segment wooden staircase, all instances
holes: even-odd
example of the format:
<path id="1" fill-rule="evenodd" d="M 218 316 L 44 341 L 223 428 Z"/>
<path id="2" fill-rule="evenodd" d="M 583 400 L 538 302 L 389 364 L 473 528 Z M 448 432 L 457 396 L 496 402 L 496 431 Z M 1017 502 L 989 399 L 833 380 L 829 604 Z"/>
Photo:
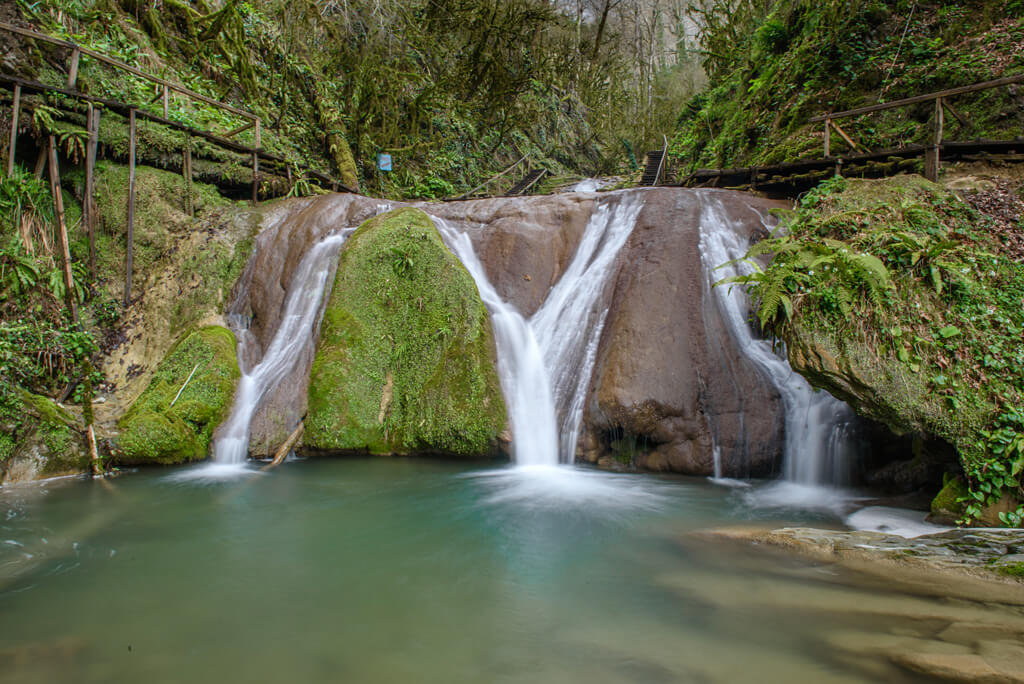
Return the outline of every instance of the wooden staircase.
<path id="1" fill-rule="evenodd" d="M 531 170 L 519 181 L 510 188 L 505 194 L 507 196 L 519 196 L 524 194 L 528 191 L 547 174 L 547 169 L 541 168 Z"/>
<path id="2" fill-rule="evenodd" d="M 667 155 L 667 139 L 663 135 L 664 145 L 661 150 L 654 150 L 647 152 L 644 171 L 639 184 L 642 186 L 656 186 L 663 180 Z"/>

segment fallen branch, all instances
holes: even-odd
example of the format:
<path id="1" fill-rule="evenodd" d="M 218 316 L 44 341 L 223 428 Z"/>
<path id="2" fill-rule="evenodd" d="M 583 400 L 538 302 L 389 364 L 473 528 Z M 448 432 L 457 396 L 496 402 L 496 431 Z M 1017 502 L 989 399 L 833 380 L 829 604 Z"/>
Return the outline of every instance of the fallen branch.
<path id="1" fill-rule="evenodd" d="M 300 421 L 298 425 L 277 451 L 271 463 L 265 466 L 262 470 L 267 470 L 276 467 L 282 463 L 290 452 L 295 444 L 304 432 L 304 422 Z"/>

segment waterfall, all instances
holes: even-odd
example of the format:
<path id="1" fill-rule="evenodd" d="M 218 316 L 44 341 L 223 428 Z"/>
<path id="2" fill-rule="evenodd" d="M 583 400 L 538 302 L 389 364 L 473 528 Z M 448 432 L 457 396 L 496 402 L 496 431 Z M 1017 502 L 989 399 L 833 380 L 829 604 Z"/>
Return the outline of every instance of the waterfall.
<path id="1" fill-rule="evenodd" d="M 841 486 L 849 483 L 850 449 L 849 431 L 854 414 L 848 406 L 824 391 L 815 391 L 803 377 L 793 371 L 786 360 L 775 353 L 770 341 L 755 338 L 748 322 L 749 302 L 741 286 L 721 286 L 713 289 L 713 295 L 727 323 L 731 335 L 744 355 L 763 371 L 780 393 L 785 410 L 785 446 L 783 464 L 783 478 L 787 481 L 801 485 L 821 485 Z M 749 246 L 746 240 L 732 228 L 720 200 L 705 192 L 700 222 L 700 252 L 705 271 L 710 283 L 733 276 L 752 272 L 753 266 L 739 261 L 720 268 L 722 264 L 743 258 Z"/>
<path id="2" fill-rule="evenodd" d="M 549 378 L 534 331 L 521 314 L 499 296 L 490 282 L 467 234 L 458 232 L 444 219 L 434 217 L 434 221 L 449 247 L 461 261 L 475 281 L 483 302 L 490 312 L 497 350 L 499 377 L 509 414 L 513 435 L 513 458 L 518 465 L 553 465 L 558 463 L 558 442 L 554 399 Z"/>
<path id="3" fill-rule="evenodd" d="M 634 227 L 643 202 L 643 192 L 626 194 L 613 207 L 604 202 L 596 208 L 587 225 L 580 243 L 569 266 L 529 322 L 536 335 L 552 384 L 557 414 L 560 418 L 560 452 L 564 461 L 573 462 L 586 397 L 601 335 L 608 311 L 601 303 L 615 260 Z"/>
<path id="4" fill-rule="evenodd" d="M 251 420 L 263 397 L 291 373 L 303 348 L 313 338 L 320 323 L 324 293 L 338 253 L 351 229 L 340 234 L 332 235 L 314 245 L 304 256 L 293 275 L 287 289 L 281 321 L 272 340 L 259 362 L 249 369 L 244 369 L 237 388 L 230 416 L 222 427 L 214 446 L 214 462 L 221 464 L 240 464 L 245 462 L 248 452 Z M 237 316 L 232 321 L 238 340 L 238 359 L 245 359 L 247 346 L 256 343 L 248 329 L 248 321 Z"/>
<path id="5" fill-rule="evenodd" d="M 513 432 L 513 456 L 518 465 L 551 465 L 573 461 L 583 412 L 583 407 L 608 309 L 600 305 L 617 256 L 632 231 L 643 202 L 638 193 L 621 196 L 618 202 L 601 203 L 590 218 L 572 261 L 540 307 L 528 321 L 513 307 L 501 299 L 488 279 L 467 234 L 459 232 L 443 219 L 435 218 L 435 223 L 449 246 L 470 272 L 491 315 L 499 361 L 499 374 Z"/>

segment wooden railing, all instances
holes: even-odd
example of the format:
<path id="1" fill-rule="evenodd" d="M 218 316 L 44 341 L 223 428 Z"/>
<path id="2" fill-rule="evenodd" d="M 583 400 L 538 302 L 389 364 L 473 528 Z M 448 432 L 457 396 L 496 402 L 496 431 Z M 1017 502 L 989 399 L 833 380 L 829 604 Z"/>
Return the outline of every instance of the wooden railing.
<path id="1" fill-rule="evenodd" d="M 189 89 L 181 85 L 145 72 L 125 63 L 74 43 L 4 22 L 0 22 L 0 29 L 12 33 L 62 47 L 71 51 L 71 55 L 68 65 L 67 89 L 77 91 L 77 80 L 81 55 L 86 56 L 150 82 L 159 87 L 160 92 L 153 101 L 162 100 L 163 118 L 168 118 L 169 113 L 170 93 L 174 92 L 186 97 L 248 120 L 246 124 L 222 134 L 223 138 L 229 138 L 244 131 L 254 128 L 254 148 L 261 148 L 261 120 L 259 116 L 246 110 L 235 107 Z"/>
<path id="2" fill-rule="evenodd" d="M 812 123 L 824 122 L 824 155 L 826 159 L 832 158 L 831 139 L 833 129 L 855 151 L 862 149 L 868 152 L 867 148 L 857 143 L 835 120 L 841 118 L 854 117 L 875 112 L 934 101 L 934 110 L 932 140 L 925 150 L 925 176 L 932 181 L 937 180 L 940 164 L 940 150 L 943 142 L 944 128 L 944 111 L 948 110 L 963 127 L 969 127 L 969 121 L 956 110 L 948 100 L 955 96 L 1024 82 L 1024 74 L 1012 76 L 883 103 L 876 104 L 839 112 L 833 112 L 811 118 Z"/>
<path id="3" fill-rule="evenodd" d="M 23 94 L 53 94 L 65 96 L 86 104 L 86 125 L 87 137 L 85 171 L 85 198 L 83 204 L 83 221 L 89 237 L 90 270 L 95 277 L 95 242 L 96 210 L 93 196 L 95 167 L 101 111 L 115 112 L 127 117 L 129 129 L 128 163 L 129 175 L 127 210 L 124 306 L 130 305 L 133 262 L 133 235 L 135 202 L 136 120 L 142 118 L 183 133 L 182 170 L 186 185 L 185 210 L 191 215 L 193 211 L 192 180 L 192 137 L 202 138 L 215 145 L 251 157 L 252 173 L 252 203 L 258 200 L 261 160 L 283 166 L 283 171 L 292 183 L 292 167 L 296 168 L 337 191 L 356 192 L 338 181 L 305 165 L 292 164 L 284 157 L 266 152 L 261 147 L 260 117 L 251 112 L 231 106 L 78 45 L 27 29 L 0 22 L 0 29 L 25 37 L 57 45 L 71 50 L 66 88 L 0 74 L 0 88 L 12 90 L 12 122 L 8 144 L 7 175 L 13 174 Z M 76 84 L 82 54 L 151 82 L 160 87 L 160 94 L 148 104 L 163 99 L 162 117 L 138 105 L 98 97 L 79 91 Z M 225 133 L 216 134 L 168 119 L 171 91 L 249 120 L 248 122 Z M 51 133 L 45 152 L 37 163 L 36 175 L 41 177 L 43 164 L 49 162 L 56 213 L 64 233 L 63 209 L 60 205 L 60 183 L 54 137 Z M 248 129 L 254 129 L 254 146 L 250 147 L 230 138 Z M 63 259 L 67 278 L 70 282 L 69 256 L 65 254 Z M 66 290 L 73 291 L 69 282 Z M 70 307 L 74 316 L 73 302 Z"/>

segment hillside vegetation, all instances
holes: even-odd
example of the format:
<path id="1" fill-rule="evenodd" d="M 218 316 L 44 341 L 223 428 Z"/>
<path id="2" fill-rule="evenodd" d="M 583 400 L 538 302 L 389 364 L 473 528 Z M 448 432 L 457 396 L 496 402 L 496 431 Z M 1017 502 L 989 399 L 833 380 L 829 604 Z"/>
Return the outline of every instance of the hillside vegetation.
<path id="1" fill-rule="evenodd" d="M 771 164 L 823 155 L 823 127 L 808 120 L 815 115 L 904 98 L 1024 72 L 1024 1 L 978 0 L 955 2 L 904 0 L 713 0 L 702 14 L 703 28 L 700 35 L 703 60 L 712 87 L 694 96 L 680 113 L 670 148 L 685 171 L 697 167 L 734 167 Z M 1021 105 L 1024 100 L 1024 85 L 954 97 L 951 102 L 970 125 L 965 127 L 949 116 L 947 139 L 1010 138 L 1021 136 Z M 889 110 L 842 121 L 841 125 L 859 144 L 878 150 L 929 139 L 935 106 L 928 102 L 912 107 Z M 848 150 L 837 134 L 833 141 L 834 153 Z"/>

